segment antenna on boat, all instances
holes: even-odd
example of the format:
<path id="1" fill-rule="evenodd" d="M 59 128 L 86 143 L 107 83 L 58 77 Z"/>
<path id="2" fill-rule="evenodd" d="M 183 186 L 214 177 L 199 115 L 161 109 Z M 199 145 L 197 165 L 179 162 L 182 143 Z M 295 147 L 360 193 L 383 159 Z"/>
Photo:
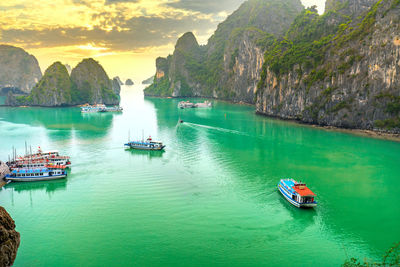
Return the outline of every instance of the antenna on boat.
<path id="1" fill-rule="evenodd" d="M 25 156 L 27 156 L 27 142 L 25 140 Z"/>
<path id="2" fill-rule="evenodd" d="M 128 142 L 130 142 L 130 128 L 128 131 Z"/>
<path id="3" fill-rule="evenodd" d="M 142 128 L 142 142 L 144 142 L 144 130 Z"/>

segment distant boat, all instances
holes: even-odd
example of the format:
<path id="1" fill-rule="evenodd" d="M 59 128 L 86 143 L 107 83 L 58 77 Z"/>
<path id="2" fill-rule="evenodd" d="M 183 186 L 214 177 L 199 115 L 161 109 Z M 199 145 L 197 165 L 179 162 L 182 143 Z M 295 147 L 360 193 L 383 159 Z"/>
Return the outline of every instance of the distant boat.
<path id="1" fill-rule="evenodd" d="M 206 101 L 202 103 L 196 103 L 195 106 L 197 108 L 210 108 L 212 107 L 212 103 L 210 101 Z"/>
<path id="2" fill-rule="evenodd" d="M 106 105 L 102 104 L 97 104 L 95 105 L 86 105 L 82 107 L 81 108 L 81 112 L 84 113 L 96 113 L 113 112 L 122 112 L 123 110 L 123 108 L 118 106 L 108 107 Z"/>
<path id="3" fill-rule="evenodd" d="M 293 205 L 299 208 L 307 208 L 316 207 L 317 203 L 314 199 L 316 195 L 307 187 L 305 183 L 298 182 L 292 179 L 281 179 L 278 185 L 279 190 L 286 199 L 288 201 Z"/>
<path id="4" fill-rule="evenodd" d="M 192 103 L 188 101 L 182 101 L 178 103 L 178 108 L 184 109 L 189 108 L 210 108 L 212 107 L 212 103 L 210 101 L 206 101 L 202 103 Z"/>
<path id="5" fill-rule="evenodd" d="M 10 181 L 19 182 L 24 182 L 43 181 L 61 179 L 67 177 L 67 172 L 64 166 L 64 168 L 57 167 L 59 168 L 47 168 L 27 169 L 29 168 L 16 169 L 12 170 L 11 173 L 6 175 L 4 179 L 8 182 Z"/>
<path id="6" fill-rule="evenodd" d="M 184 109 L 187 108 L 194 108 L 195 106 L 194 104 L 188 101 L 182 101 L 178 103 L 178 108 Z"/>
<path id="7" fill-rule="evenodd" d="M 159 151 L 163 150 L 165 147 L 162 142 L 159 142 L 153 141 L 151 137 L 149 137 L 146 141 L 142 140 L 143 141 L 132 141 L 125 144 L 125 146 L 126 146 L 132 149 L 144 150 L 148 150 Z"/>

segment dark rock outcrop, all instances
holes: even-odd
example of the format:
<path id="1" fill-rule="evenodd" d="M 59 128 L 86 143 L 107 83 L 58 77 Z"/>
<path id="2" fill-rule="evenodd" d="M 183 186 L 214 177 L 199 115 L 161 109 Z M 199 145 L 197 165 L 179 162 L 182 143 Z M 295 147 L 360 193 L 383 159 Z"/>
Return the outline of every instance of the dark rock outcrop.
<path id="1" fill-rule="evenodd" d="M 267 44 L 285 33 L 294 19 L 304 8 L 299 0 L 249 0 L 241 5 L 241 7 L 220 24 L 206 46 L 199 46 L 193 33 L 185 33 L 177 42 L 174 53 L 166 58 L 158 58 L 156 62 L 157 70 L 153 84 L 145 89 L 145 95 L 152 96 L 200 96 L 254 103 L 254 94 L 261 72 L 261 67 L 263 63 L 263 55 Z"/>
<path id="2" fill-rule="evenodd" d="M 134 83 L 131 79 L 127 79 L 125 83 L 125 85 L 131 86 L 135 84 Z"/>
<path id="3" fill-rule="evenodd" d="M 115 94 L 119 96 L 120 95 L 121 87 L 120 81 L 118 79 L 114 78 L 112 81 L 112 89 Z"/>
<path id="4" fill-rule="evenodd" d="M 118 83 L 120 85 L 124 85 L 124 84 L 121 80 L 119 76 L 117 76 L 112 79 L 114 80 L 115 79 Z"/>
<path id="5" fill-rule="evenodd" d="M 257 96 L 256 110 L 260 113 L 287 119 L 295 119 L 309 123 L 347 128 L 376 129 L 400 133 L 400 49 L 400 0 L 383 0 L 377 1 L 354 0 L 348 1 L 349 7 L 354 7 L 355 12 L 362 12 L 357 17 L 351 16 L 348 21 L 337 26 L 333 34 L 318 34 L 319 29 L 326 27 L 330 16 L 343 10 L 340 5 L 343 1 L 336 0 L 337 6 L 341 7 L 336 11 L 331 9 L 335 5 L 334 1 L 327 1 L 327 13 L 320 17 L 307 22 L 307 34 L 313 38 L 304 39 L 295 37 L 287 41 L 291 45 L 276 44 L 271 49 L 272 53 L 266 54 L 266 61 Z M 308 21 L 305 17 L 298 19 L 299 23 Z M 349 14 L 347 9 L 344 15 Z"/>
<path id="6" fill-rule="evenodd" d="M 0 88 L 0 93 L 6 94 L 9 92 L 1 89 L 6 88 L 14 88 L 15 93 L 22 92 L 28 94 L 34 86 L 40 79 L 42 75 L 37 59 L 32 55 L 29 54 L 25 51 L 23 49 L 12 46 L 6 45 L 0 45 Z"/>
<path id="7" fill-rule="evenodd" d="M 15 223 L 13 220 L 4 208 L 0 206 L 0 266 L 12 266 L 16 257 L 18 248 L 20 244 L 20 235 L 15 229 Z"/>

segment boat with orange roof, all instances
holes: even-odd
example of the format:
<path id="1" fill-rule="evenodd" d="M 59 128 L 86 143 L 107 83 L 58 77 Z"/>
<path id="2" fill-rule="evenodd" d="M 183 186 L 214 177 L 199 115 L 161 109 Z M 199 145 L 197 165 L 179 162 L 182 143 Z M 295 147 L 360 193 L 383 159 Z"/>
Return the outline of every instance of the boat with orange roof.
<path id="1" fill-rule="evenodd" d="M 279 190 L 286 199 L 289 202 L 293 205 L 299 208 L 309 208 L 316 207 L 317 203 L 315 200 L 316 195 L 307 187 L 305 183 L 295 181 L 294 179 L 281 179 L 278 185 Z"/>

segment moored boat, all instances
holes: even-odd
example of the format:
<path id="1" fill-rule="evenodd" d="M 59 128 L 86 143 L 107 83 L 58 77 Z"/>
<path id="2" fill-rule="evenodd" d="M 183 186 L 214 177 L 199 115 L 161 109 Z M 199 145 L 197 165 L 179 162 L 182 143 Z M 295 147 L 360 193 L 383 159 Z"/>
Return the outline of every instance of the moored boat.
<path id="1" fill-rule="evenodd" d="M 294 179 L 281 179 L 278 185 L 279 190 L 286 199 L 289 202 L 293 205 L 299 208 L 311 208 L 317 206 L 317 202 L 315 200 L 315 194 L 307 187 L 305 183 L 295 181 Z"/>
<path id="2" fill-rule="evenodd" d="M 25 156 L 16 157 L 12 162 L 8 162 L 9 167 L 14 168 L 33 168 L 44 167 L 47 165 L 63 165 L 68 167 L 71 166 L 70 156 L 61 156 L 58 151 L 54 150 L 54 151 L 43 152 L 39 146 L 37 153 L 30 154 L 26 154 Z"/>
<path id="3" fill-rule="evenodd" d="M 41 168 L 31 169 L 25 168 L 17 169 L 13 169 L 10 174 L 7 174 L 4 179 L 7 181 L 20 182 L 26 182 L 41 181 L 61 179 L 67 177 L 67 171 L 64 166 L 64 168 L 55 168 L 49 167 L 51 168 Z"/>
<path id="4" fill-rule="evenodd" d="M 187 108 L 194 108 L 195 106 L 196 105 L 188 101 L 182 101 L 178 103 L 178 108 L 184 109 Z"/>
<path id="5" fill-rule="evenodd" d="M 125 144 L 125 146 L 130 147 L 128 148 L 143 150 L 150 150 L 159 151 L 164 149 L 165 147 L 162 142 L 153 141 L 151 137 L 149 137 L 146 141 L 142 140 L 143 141 L 132 141 Z"/>
<path id="6" fill-rule="evenodd" d="M 210 101 L 206 101 L 202 103 L 196 103 L 195 106 L 197 108 L 210 108 L 212 107 L 212 103 Z"/>
<path id="7" fill-rule="evenodd" d="M 81 108 L 81 112 L 84 113 L 95 113 L 112 112 L 122 112 L 123 110 L 123 108 L 118 106 L 108 107 L 106 105 L 102 104 L 97 104 L 95 105 L 86 105 L 82 107 Z"/>

